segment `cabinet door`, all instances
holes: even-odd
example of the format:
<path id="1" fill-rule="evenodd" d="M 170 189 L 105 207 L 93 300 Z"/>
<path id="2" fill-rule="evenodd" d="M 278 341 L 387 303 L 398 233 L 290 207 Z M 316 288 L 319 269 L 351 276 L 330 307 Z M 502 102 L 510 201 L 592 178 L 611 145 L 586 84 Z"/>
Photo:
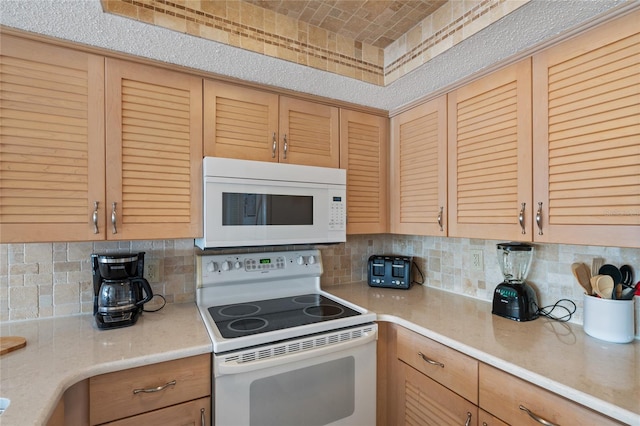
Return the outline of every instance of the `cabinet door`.
<path id="1" fill-rule="evenodd" d="M 111 426 L 129 426 L 152 425 L 175 426 L 184 426 L 188 425 L 199 426 L 206 426 L 211 424 L 211 399 L 208 397 L 157 410 L 105 424 Z"/>
<path id="2" fill-rule="evenodd" d="M 454 426 L 465 425 L 477 425 L 478 407 L 424 375 L 398 360 L 399 365 L 398 370 L 398 417 L 396 425 L 448 425 Z"/>
<path id="3" fill-rule="evenodd" d="M 104 239 L 104 59 L 98 56 L 1 34 L 0 114 L 2 118 L 0 140 L 0 242 L 75 241 Z M 99 203 L 96 215 L 99 219 L 97 231 L 92 224 L 95 202 Z"/>
<path id="4" fill-rule="evenodd" d="M 447 236 L 446 214 L 447 208 L 447 122 L 446 95 L 435 99 L 391 118 L 391 181 L 390 190 L 391 232 L 395 234 L 430 235 Z"/>
<path id="5" fill-rule="evenodd" d="M 448 103 L 449 197 L 449 236 L 493 239 L 532 240 L 532 191 L 531 60 L 527 59 L 491 74 L 449 93 Z M 523 223 L 519 224 L 519 216 L 522 211 Z"/>
<path id="6" fill-rule="evenodd" d="M 342 167 L 347 169 L 347 234 L 371 234 L 388 232 L 387 166 L 388 138 L 388 118 L 342 109 L 340 113 L 340 148 L 341 152 L 340 163 Z"/>
<path id="7" fill-rule="evenodd" d="M 107 168 L 107 206 L 109 221 L 106 239 L 193 238 L 202 235 L 202 171 L 202 80 L 197 77 L 153 67 L 107 58 L 106 70 L 107 104 L 106 148 Z M 115 227 L 110 223 L 115 210 Z"/>
<path id="8" fill-rule="evenodd" d="M 262 161 L 278 162 L 278 95 L 265 92 L 223 83 L 205 80 L 204 85 L 204 156 L 210 156 Z"/>
<path id="9" fill-rule="evenodd" d="M 279 156 L 280 162 L 315 166 L 339 168 L 340 164 L 339 139 L 339 108 L 312 102 L 284 97 L 280 97 L 280 114 L 279 127 L 280 131 Z"/>
<path id="10" fill-rule="evenodd" d="M 534 56 L 534 154 L 535 168 L 534 181 L 535 201 L 542 204 L 542 232 L 536 229 L 535 240 L 544 242 L 567 243 L 638 247 L 640 243 L 640 26 L 640 12 L 635 12 L 576 37 Z"/>

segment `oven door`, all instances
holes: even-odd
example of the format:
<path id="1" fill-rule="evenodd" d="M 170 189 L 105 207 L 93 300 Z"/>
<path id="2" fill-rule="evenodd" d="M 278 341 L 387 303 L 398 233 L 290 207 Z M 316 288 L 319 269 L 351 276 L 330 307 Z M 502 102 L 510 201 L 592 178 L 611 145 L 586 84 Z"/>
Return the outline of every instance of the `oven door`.
<path id="1" fill-rule="evenodd" d="M 366 332 L 357 331 L 361 337 L 342 337 L 351 331 L 344 330 L 259 348 L 236 354 L 214 355 L 214 424 L 218 426 L 239 425 L 268 426 L 376 425 L 376 351 L 377 325 L 369 324 Z M 300 352 L 283 346 L 298 345 Z M 304 345 L 313 345 L 314 349 L 304 350 Z M 288 354 L 270 356 L 283 351 Z"/>
<path id="2" fill-rule="evenodd" d="M 338 185 L 246 179 L 207 177 L 205 181 L 204 196 L 204 239 L 196 239 L 196 244 L 202 248 L 211 247 L 223 247 L 312 243 L 344 242 L 346 238 L 346 192 L 344 186 Z"/>

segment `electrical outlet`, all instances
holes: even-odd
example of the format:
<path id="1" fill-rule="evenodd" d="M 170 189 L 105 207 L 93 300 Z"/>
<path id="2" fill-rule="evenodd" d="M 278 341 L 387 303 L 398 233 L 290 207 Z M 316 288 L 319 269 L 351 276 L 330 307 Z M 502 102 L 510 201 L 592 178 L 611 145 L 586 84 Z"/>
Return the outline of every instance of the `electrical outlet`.
<path id="1" fill-rule="evenodd" d="M 150 283 L 157 283 L 161 281 L 160 266 L 160 261 L 157 259 L 145 259 L 144 270 L 144 278 Z"/>
<path id="2" fill-rule="evenodd" d="M 471 269 L 475 271 L 483 271 L 484 269 L 483 256 L 483 251 L 481 250 L 472 250 L 470 251 L 471 255 Z"/>

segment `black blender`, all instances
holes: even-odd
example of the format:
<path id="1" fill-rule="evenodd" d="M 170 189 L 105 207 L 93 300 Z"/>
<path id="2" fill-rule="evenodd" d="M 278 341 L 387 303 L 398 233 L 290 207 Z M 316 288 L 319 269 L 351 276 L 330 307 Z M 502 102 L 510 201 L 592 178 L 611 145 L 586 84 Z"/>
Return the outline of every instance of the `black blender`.
<path id="1" fill-rule="evenodd" d="M 534 248 L 530 244 L 515 242 L 497 244 L 498 261 L 501 271 L 504 276 L 504 281 L 497 286 L 494 292 L 492 314 L 518 321 L 529 321 L 538 318 L 538 303 L 535 291 L 525 280 L 531 264 Z"/>

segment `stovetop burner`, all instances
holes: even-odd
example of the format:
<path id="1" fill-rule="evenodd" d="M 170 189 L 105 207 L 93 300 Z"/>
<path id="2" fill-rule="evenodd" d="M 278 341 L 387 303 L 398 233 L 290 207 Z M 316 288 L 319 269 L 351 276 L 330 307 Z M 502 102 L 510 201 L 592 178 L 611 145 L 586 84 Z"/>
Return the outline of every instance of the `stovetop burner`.
<path id="1" fill-rule="evenodd" d="M 359 315 L 361 313 L 319 294 L 306 294 L 303 295 L 243 303 L 209 307 L 208 310 L 223 338 L 233 338 L 288 328 Z"/>

